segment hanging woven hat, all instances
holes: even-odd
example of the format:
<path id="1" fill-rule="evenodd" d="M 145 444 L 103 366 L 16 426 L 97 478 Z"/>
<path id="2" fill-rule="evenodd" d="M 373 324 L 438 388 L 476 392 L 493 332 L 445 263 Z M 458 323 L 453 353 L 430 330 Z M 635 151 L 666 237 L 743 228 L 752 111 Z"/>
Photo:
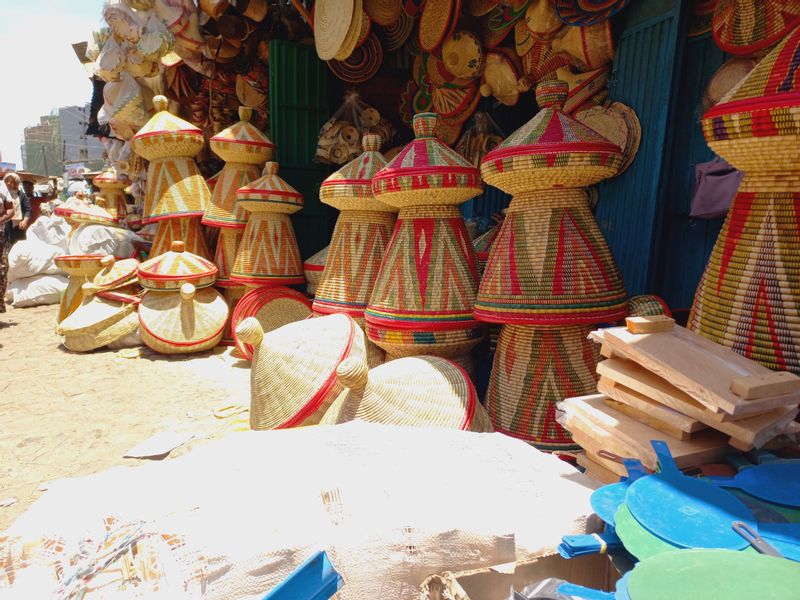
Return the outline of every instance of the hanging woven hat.
<path id="1" fill-rule="evenodd" d="M 452 89 L 470 86 L 474 84 L 473 77 L 464 78 L 453 75 L 447 67 L 444 61 L 432 53 L 422 53 L 421 57 L 423 62 L 425 79 L 424 77 L 425 85 L 444 87 Z"/>
<path id="2" fill-rule="evenodd" d="M 476 17 L 484 16 L 497 6 L 498 2 L 495 0 L 466 0 L 466 12 L 470 15 Z"/>
<path id="3" fill-rule="evenodd" d="M 398 20 L 403 12 L 403 2 L 400 0 L 364 0 L 364 9 L 374 23 L 384 27 L 390 26 Z"/>
<path id="4" fill-rule="evenodd" d="M 596 106 L 578 112 L 574 118 L 619 147 L 623 156 L 623 162 L 617 174 L 622 173 L 633 161 L 639 149 L 640 136 L 637 137 L 637 133 L 640 129 L 638 118 L 633 110 L 623 104 L 616 102 L 606 106 Z"/>
<path id="5" fill-rule="evenodd" d="M 179 354 L 199 352 L 212 348 L 218 344 L 224 333 L 229 314 L 228 304 L 222 295 L 212 287 L 197 289 L 192 283 L 183 283 L 178 291 L 162 292 L 149 292 L 144 295 L 139 306 L 139 325 L 141 340 L 154 351 L 164 354 Z"/>
<path id="6" fill-rule="evenodd" d="M 467 31 L 457 31 L 444 41 L 442 49 L 442 59 L 447 69 L 456 77 L 471 78 L 479 76 L 483 68 L 484 55 L 480 40 L 475 34 Z"/>
<path id="7" fill-rule="evenodd" d="M 314 37 L 317 53 L 320 59 L 325 60 L 333 59 L 344 43 L 354 16 L 355 0 L 347 0 L 343 2 L 338 0 L 318 0 L 314 4 L 313 22 L 314 26 Z"/>
<path id="8" fill-rule="evenodd" d="M 255 347 L 251 370 L 251 401 L 250 420 L 251 428 L 257 430 L 283 428 L 317 424 L 333 401 L 343 390 L 343 385 L 336 380 L 336 369 L 345 359 L 352 357 L 361 361 L 366 361 L 364 334 L 353 319 L 346 315 L 338 314 L 291 323 L 265 334 L 257 318 L 245 319 L 236 329 L 237 338 Z"/>
<path id="9" fill-rule="evenodd" d="M 418 42 L 421 49 L 427 52 L 431 52 L 439 47 L 451 32 L 460 11 L 461 0 L 426 0 L 423 6 L 418 29 Z"/>
<path id="10" fill-rule="evenodd" d="M 397 207 L 418 205 L 419 203 L 457 205 L 482 192 L 482 186 L 477 170 L 454 151 L 443 144 L 433 136 L 437 121 L 436 115 L 432 113 L 416 114 L 413 122 L 416 139 L 407 145 L 389 164 L 376 174 L 373 180 L 373 193 L 378 200 Z M 420 197 L 421 192 L 425 194 L 424 202 Z"/>
<path id="11" fill-rule="evenodd" d="M 714 40 L 721 49 L 735 55 L 751 55 L 776 44 L 800 24 L 800 0 L 720 0 L 714 11 L 712 27 Z"/>
<path id="12" fill-rule="evenodd" d="M 98 204 L 90 205 L 83 205 L 75 208 L 70 215 L 71 220 L 75 223 L 80 224 L 97 224 L 111 226 L 116 226 L 117 222 L 114 216 L 105 209 L 105 200 L 98 198 Z"/>
<path id="13" fill-rule="evenodd" d="M 353 4 L 353 16 L 346 36 L 339 50 L 333 57 L 338 60 L 344 60 L 348 58 L 355 48 L 361 45 L 361 36 L 365 25 L 364 20 L 368 22 L 367 27 L 370 27 L 371 22 L 363 9 L 363 4 L 362 0 L 356 0 Z"/>
<path id="14" fill-rule="evenodd" d="M 526 10 L 523 22 L 526 28 L 539 39 L 548 39 L 554 37 L 564 25 L 557 14 L 552 0 L 533 0 Z"/>
<path id="15" fill-rule="evenodd" d="M 400 17 L 393 23 L 383 28 L 383 35 L 385 43 L 385 50 L 390 52 L 399 49 L 404 46 L 406 42 L 409 38 L 413 30 L 415 20 L 403 11 L 401 11 Z"/>
<path id="16" fill-rule="evenodd" d="M 624 8 L 632 0 L 555 0 L 555 7 L 559 18 L 568 25 L 584 27 L 604 22 Z"/>
<path id="17" fill-rule="evenodd" d="M 692 7 L 692 12 L 690 16 L 687 36 L 691 38 L 700 36 L 711 32 L 714 12 L 719 0 L 694 0 Z"/>
<path id="18" fill-rule="evenodd" d="M 139 261 L 133 258 L 129 259 L 117 260 L 113 255 L 106 255 L 101 260 L 102 270 L 95 275 L 92 282 L 100 291 L 107 291 L 117 289 L 137 282 L 137 273 L 139 265 Z"/>
<path id="19" fill-rule="evenodd" d="M 549 41 L 541 41 L 535 40 L 531 46 L 530 50 L 522 56 L 522 63 L 524 76 L 519 80 L 519 88 L 521 92 L 527 92 L 536 84 L 544 81 L 557 79 L 556 72 L 561 68 L 566 67 L 571 64 L 567 54 L 554 52 Z"/>
<path id="20" fill-rule="evenodd" d="M 520 7 L 516 8 L 504 5 L 499 5 L 494 8 L 488 14 L 481 18 L 480 24 L 481 32 L 481 37 L 484 47 L 488 49 L 492 49 L 498 46 L 514 28 L 515 24 L 524 16 L 527 9 L 528 3 L 524 2 Z"/>
<path id="21" fill-rule="evenodd" d="M 759 62 L 755 57 L 731 57 L 714 73 L 706 87 L 703 98 L 703 105 L 705 111 L 715 105 L 746 77 Z"/>
<path id="22" fill-rule="evenodd" d="M 113 292 L 97 292 L 97 287 L 90 284 L 84 284 L 82 304 L 71 314 L 59 323 L 56 328 L 56 333 L 64 337 L 64 346 L 75 352 L 88 352 L 107 345 L 135 331 L 138 326 L 137 309 L 140 297 Z"/>
<path id="23" fill-rule="evenodd" d="M 320 187 L 320 201 L 340 210 L 359 210 L 396 212 L 397 208 L 383 203 L 375 199 L 372 189 L 372 178 L 387 165 L 387 161 L 380 152 L 382 141 L 380 136 L 372 134 L 363 135 L 362 142 L 363 153 L 324 180 Z"/>
<path id="24" fill-rule="evenodd" d="M 307 285 L 306 289 L 308 296 L 313 297 L 316 293 L 318 285 L 321 280 L 330 247 L 330 244 L 304 261 L 303 267 Z"/>
<path id="25" fill-rule="evenodd" d="M 217 267 L 208 260 L 186 251 L 183 241 L 174 241 L 169 251 L 148 260 L 140 264 L 138 270 L 138 276 L 141 286 L 149 290 L 160 291 L 174 291 L 180 289 L 183 284 L 190 283 L 197 288 L 202 288 L 213 285 L 216 279 L 218 271 Z"/>
<path id="26" fill-rule="evenodd" d="M 610 22 L 605 22 L 595 25 L 580 27 L 568 27 L 565 34 L 552 40 L 551 45 L 554 52 L 568 55 L 572 63 L 581 70 L 587 71 L 599 68 L 609 64 L 614 60 L 615 50 Z"/>
<path id="27" fill-rule="evenodd" d="M 236 333 L 236 329 L 241 322 L 248 318 L 254 318 L 258 320 L 263 331 L 267 333 L 288 324 L 308 318 L 312 313 L 311 304 L 303 294 L 285 286 L 271 286 L 269 287 L 259 287 L 251 290 L 240 299 L 234 310 L 231 321 L 231 327 L 234 332 L 234 340 L 237 348 L 248 360 L 252 360 L 253 354 L 253 346 L 243 341 Z"/>
<path id="28" fill-rule="evenodd" d="M 477 399 L 475 388 L 464 370 L 453 362 L 443 358 L 426 356 L 403 358 L 387 362 L 369 371 L 366 363 L 353 358 L 343 361 L 337 369 L 337 379 L 346 389 L 333 403 L 324 415 L 321 424 L 339 424 L 355 420 L 399 426 L 447 428 L 479 432 L 491 432 L 492 428 L 484 409 Z"/>
<path id="29" fill-rule="evenodd" d="M 368 37 L 364 44 L 358 47 L 344 60 L 329 60 L 327 64 L 336 77 L 348 83 L 364 83 L 373 77 L 379 69 L 383 59 L 383 50 L 380 42 L 373 31 Z"/>
<path id="30" fill-rule="evenodd" d="M 252 109 L 245 107 L 239 107 L 239 121 L 211 138 L 210 147 L 219 157 L 226 161 L 226 165 L 218 175 L 210 201 L 202 220 L 202 224 L 217 227 L 231 227 L 244 228 L 247 221 L 246 213 L 235 210 L 236 191 L 258 177 L 261 165 L 273 157 L 275 146 L 266 135 L 249 122 L 252 115 Z"/>

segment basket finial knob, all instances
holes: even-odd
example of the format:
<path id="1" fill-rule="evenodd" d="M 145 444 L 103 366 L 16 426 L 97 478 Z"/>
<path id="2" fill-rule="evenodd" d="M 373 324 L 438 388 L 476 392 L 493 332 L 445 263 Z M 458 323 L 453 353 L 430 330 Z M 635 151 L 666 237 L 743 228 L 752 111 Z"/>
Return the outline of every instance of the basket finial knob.
<path id="1" fill-rule="evenodd" d="M 273 161 L 268 161 L 265 165 L 262 173 L 264 176 L 269 175 L 277 175 L 279 168 L 278 162 Z"/>
<path id="2" fill-rule="evenodd" d="M 163 95 L 157 95 L 153 97 L 153 103 L 154 109 L 158 112 L 166 111 L 168 108 L 168 99 Z"/>
<path id="3" fill-rule="evenodd" d="M 190 283 L 184 283 L 180 289 L 180 294 L 183 301 L 189 301 L 193 299 L 196 293 L 196 289 L 194 285 Z"/>
<path id="4" fill-rule="evenodd" d="M 264 333 L 261 323 L 254 317 L 248 317 L 241 322 L 235 329 L 236 336 L 242 340 L 242 341 L 255 347 L 260 346 Z"/>
<path id="5" fill-rule="evenodd" d="M 568 95 L 569 87 L 567 83 L 561 80 L 552 80 L 548 81 L 543 81 L 538 84 L 535 91 L 537 103 L 541 109 L 550 108 L 558 110 L 562 110 L 566 101 Z"/>
<path id="6" fill-rule="evenodd" d="M 100 260 L 100 264 L 105 268 L 109 268 L 114 265 L 116 258 L 112 255 L 106 255 Z"/>
<path id="7" fill-rule="evenodd" d="M 252 112 L 252 108 L 245 106 L 240 106 L 238 110 L 239 119 L 242 121 L 248 122 L 251 120 L 253 111 Z"/>
<path id="8" fill-rule="evenodd" d="M 180 253 L 185 251 L 185 245 L 184 241 L 176 240 L 171 243 L 171 251 L 174 252 Z"/>
<path id="9" fill-rule="evenodd" d="M 354 390 L 360 390 L 365 388 L 368 382 L 369 369 L 367 365 L 364 361 L 354 357 L 349 357 L 340 363 L 336 370 L 337 379 L 344 387 Z"/>
<path id="10" fill-rule="evenodd" d="M 362 139 L 362 147 L 364 151 L 379 151 L 382 144 L 382 139 L 380 135 L 376 134 L 365 134 Z"/>
<path id="11" fill-rule="evenodd" d="M 438 117 L 436 113 L 429 112 L 414 114 L 413 121 L 413 128 L 416 138 L 428 138 L 435 137 L 435 129 L 438 122 Z"/>

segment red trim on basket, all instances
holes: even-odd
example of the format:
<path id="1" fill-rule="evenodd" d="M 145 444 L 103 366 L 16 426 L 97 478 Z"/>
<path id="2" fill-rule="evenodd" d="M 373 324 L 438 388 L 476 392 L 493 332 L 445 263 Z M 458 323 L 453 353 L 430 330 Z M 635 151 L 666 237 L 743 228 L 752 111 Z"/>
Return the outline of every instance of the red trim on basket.
<path id="1" fill-rule="evenodd" d="M 191 347 L 203 344 L 210 341 L 215 337 L 222 334 L 224 331 L 226 323 L 212 335 L 201 340 L 190 342 L 177 342 L 164 339 L 152 332 L 142 321 L 140 316 L 139 321 L 140 327 L 149 335 L 159 341 L 163 342 L 165 344 L 180 347 Z M 154 348 L 152 349 L 158 352 L 160 352 Z"/>
<path id="2" fill-rule="evenodd" d="M 235 345 L 248 360 L 252 360 L 254 349 L 252 345 L 240 341 L 234 330 L 245 318 L 251 317 L 270 301 L 283 298 L 289 298 L 297 300 L 305 304 L 312 312 L 312 303 L 302 294 L 290 288 L 280 289 L 272 287 L 260 287 L 248 292 L 237 301 L 231 316 L 230 324 Z"/>
<path id="3" fill-rule="evenodd" d="M 449 359 L 445 359 L 452 363 L 461 373 L 464 377 L 468 385 L 469 394 L 464 419 L 458 429 L 465 431 L 470 429 L 476 408 L 477 400 L 477 392 L 467 371 L 460 365 Z"/>
<path id="4" fill-rule="evenodd" d="M 409 167 L 383 168 L 373 179 L 373 189 L 375 182 L 397 177 L 409 177 L 418 175 L 437 174 L 466 174 L 478 177 L 479 171 L 476 167 L 458 166 L 443 166 Z"/>
<path id="5" fill-rule="evenodd" d="M 396 319 L 377 317 L 370 313 L 368 308 L 364 318 L 371 324 L 377 326 L 381 326 L 388 329 L 431 332 L 442 331 L 450 331 L 472 329 L 480 326 L 480 323 L 472 317 L 450 322 L 445 322 L 437 320 L 427 321 L 412 321 Z"/>
<path id="6" fill-rule="evenodd" d="M 606 152 L 619 155 L 621 151 L 619 147 L 612 143 L 608 142 L 546 142 L 513 147 L 496 149 L 486 155 L 483 161 L 484 163 L 508 157 L 523 156 L 534 154 L 558 153 L 571 152 Z"/>
<path id="7" fill-rule="evenodd" d="M 275 148 L 275 144 L 270 142 L 266 142 L 255 140 L 251 140 L 231 139 L 215 136 L 209 139 L 211 142 L 224 143 L 236 145 L 244 145 L 257 146 L 267 148 Z"/>
<path id="8" fill-rule="evenodd" d="M 308 263 L 303 263 L 303 266 L 304 270 L 315 271 L 323 271 L 325 267 L 325 265 L 312 264 Z"/>
<path id="9" fill-rule="evenodd" d="M 769 96 L 756 98 L 747 98 L 719 104 L 709 109 L 703 116 L 703 120 L 715 117 L 741 113 L 752 111 L 765 110 L 783 108 L 795 108 L 800 102 L 800 91 L 794 91 L 781 94 L 774 94 Z"/>
<path id="10" fill-rule="evenodd" d="M 212 218 L 208 219 L 204 216 L 200 223 L 204 225 L 217 228 L 240 229 L 244 229 L 246 226 L 246 222 L 226 221 L 219 221 Z"/>
<path id="11" fill-rule="evenodd" d="M 196 136 L 202 139 L 202 130 L 198 129 L 186 130 L 188 129 L 182 129 L 178 130 L 165 130 L 142 133 L 135 135 L 132 140 L 142 139 L 154 136 L 165 136 L 175 134 L 187 134 Z"/>
<path id="12" fill-rule="evenodd" d="M 248 188 L 244 187 L 238 189 L 236 193 L 239 200 L 239 196 L 244 196 L 250 194 L 261 197 L 276 196 L 285 197 L 302 198 L 302 194 L 298 192 L 294 192 L 283 190 L 264 190 L 256 188 Z"/>
<path id="13" fill-rule="evenodd" d="M 164 215 L 156 216 L 151 216 L 147 218 L 146 223 L 151 223 L 158 222 L 164 220 L 168 220 L 176 218 L 182 218 L 201 217 L 204 215 L 204 211 L 194 211 L 182 213 L 172 213 Z"/>
<path id="14" fill-rule="evenodd" d="M 578 313 L 565 313 L 561 315 L 548 316 L 544 315 L 535 315 L 523 313 L 509 313 L 502 311 L 487 311 L 476 308 L 473 312 L 476 319 L 482 322 L 500 324 L 531 325 L 547 326 L 552 325 L 587 325 L 618 321 L 623 319 L 628 315 L 627 307 L 612 312 L 604 311 L 598 311 Z"/>

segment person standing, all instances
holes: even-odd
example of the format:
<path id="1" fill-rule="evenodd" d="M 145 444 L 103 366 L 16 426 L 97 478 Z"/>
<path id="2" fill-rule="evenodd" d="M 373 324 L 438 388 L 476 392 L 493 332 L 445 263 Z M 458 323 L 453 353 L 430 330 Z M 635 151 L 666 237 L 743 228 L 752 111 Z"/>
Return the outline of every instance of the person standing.
<path id="1" fill-rule="evenodd" d="M 11 223 L 14 213 L 13 203 L 4 192 L 0 191 L 0 313 L 6 312 L 5 301 L 6 288 L 7 284 L 8 260 L 8 252 L 10 245 L 6 239 L 7 225 Z"/>
<path id="2" fill-rule="evenodd" d="M 6 244 L 9 246 L 25 237 L 25 231 L 30 222 L 32 211 L 31 202 L 27 195 L 21 188 L 21 178 L 15 173 L 9 173 L 4 176 L 3 180 L 8 192 L 8 200 L 12 201 L 13 209 L 13 216 L 10 222 L 5 224 Z"/>

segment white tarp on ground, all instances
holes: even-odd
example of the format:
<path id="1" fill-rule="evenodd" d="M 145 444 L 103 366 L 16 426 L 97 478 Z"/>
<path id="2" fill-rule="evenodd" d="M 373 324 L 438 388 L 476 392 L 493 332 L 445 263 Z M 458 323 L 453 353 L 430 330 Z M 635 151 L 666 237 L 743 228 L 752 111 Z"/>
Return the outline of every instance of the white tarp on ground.
<path id="1" fill-rule="evenodd" d="M 416 600 L 424 577 L 446 570 L 480 568 L 552 554 L 563 534 L 586 533 L 592 482 L 561 461 L 504 435 L 351 423 L 335 426 L 232 434 L 221 441 L 199 447 L 184 457 L 134 468 L 119 467 L 97 475 L 57 482 L 0 538 L 0 596 L 7 598 L 66 597 L 85 586 L 87 598 L 224 598 L 228 600 L 261 598 L 316 550 L 326 549 L 346 583 L 336 599 Z M 81 583 L 76 574 L 93 573 L 106 564 L 99 574 Z"/>

